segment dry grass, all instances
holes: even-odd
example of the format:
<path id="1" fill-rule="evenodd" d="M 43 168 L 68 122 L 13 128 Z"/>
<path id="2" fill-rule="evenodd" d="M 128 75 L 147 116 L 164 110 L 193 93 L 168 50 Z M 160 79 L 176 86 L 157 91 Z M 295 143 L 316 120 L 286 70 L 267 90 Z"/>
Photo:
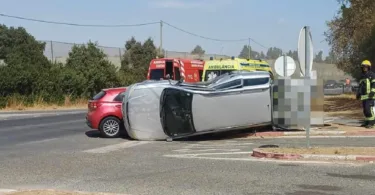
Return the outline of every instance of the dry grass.
<path id="1" fill-rule="evenodd" d="M 363 127 L 356 126 L 344 124 L 337 124 L 333 123 L 328 127 L 323 127 L 320 129 L 315 130 L 316 132 L 323 131 L 344 131 L 348 133 L 352 133 L 360 131 L 361 132 L 374 132 L 375 129 L 367 129 Z"/>
<path id="2" fill-rule="evenodd" d="M 65 95 L 63 104 L 59 105 L 55 104 L 49 104 L 45 102 L 42 98 L 37 99 L 32 105 L 26 105 L 23 101 L 16 98 L 10 98 L 7 103 L 6 107 L 2 110 L 6 111 L 21 110 L 52 110 L 73 109 L 82 109 L 87 108 L 88 99 L 80 99 L 72 101 L 73 100 L 69 97 L 71 96 L 66 96 Z"/>
<path id="3" fill-rule="evenodd" d="M 333 155 L 375 155 L 375 148 L 373 147 L 323 147 L 320 148 L 318 147 L 314 148 L 309 148 L 311 149 L 305 148 L 261 148 L 262 151 L 275 153 L 296 154 L 312 154 Z"/>
<path id="4" fill-rule="evenodd" d="M 111 193 L 99 193 L 81 192 L 72 192 L 66 191 L 48 190 L 30 190 L 26 191 L 22 191 L 9 193 L 9 195 L 115 195 Z"/>
<path id="5" fill-rule="evenodd" d="M 325 96 L 324 101 L 324 112 L 326 112 L 328 116 L 339 116 L 356 119 L 362 119 L 363 117 L 363 113 L 362 108 L 361 101 L 355 99 L 355 95 L 351 94 L 342 94 L 344 95 L 334 96 Z"/>

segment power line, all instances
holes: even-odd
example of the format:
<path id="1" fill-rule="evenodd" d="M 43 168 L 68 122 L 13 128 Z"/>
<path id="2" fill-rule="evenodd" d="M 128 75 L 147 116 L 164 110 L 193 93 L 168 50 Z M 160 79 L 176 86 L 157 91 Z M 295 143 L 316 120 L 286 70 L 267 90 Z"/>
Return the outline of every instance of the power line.
<path id="1" fill-rule="evenodd" d="M 64 22 L 50 21 L 31 18 L 9 15 L 0 13 L 0 16 L 4 17 L 17 19 L 22 20 L 37 22 L 44 23 L 60 25 L 76 26 L 83 27 L 128 27 L 143 26 L 156 24 L 160 24 L 160 22 L 138 23 L 140 24 L 122 24 L 114 25 L 94 24 L 86 24 L 68 23 Z M 239 42 L 248 41 L 249 39 L 254 43 L 266 49 L 268 49 L 269 48 L 263 45 L 251 38 L 236 39 L 230 40 L 212 38 L 200 35 L 190 32 L 178 27 L 164 21 L 161 22 L 175 29 L 190 35 L 201 38 L 214 41 L 225 42 Z"/>
<path id="2" fill-rule="evenodd" d="M 190 35 L 198 37 L 209 40 L 223 42 L 239 42 L 248 41 L 249 39 L 256 44 L 266 49 L 268 49 L 269 48 L 263 45 L 251 38 L 247 38 L 239 39 L 229 40 L 219 39 L 207 37 L 190 32 L 175 26 L 168 23 L 164 21 L 163 22 L 163 23 L 175 29 Z"/>
<path id="3" fill-rule="evenodd" d="M 221 39 L 211 38 L 199 35 L 185 30 L 170 24 L 164 21 L 163 22 L 163 23 L 175 29 L 190 35 L 198 37 L 209 40 L 224 42 L 238 42 L 247 41 L 248 39 L 249 38 L 243 39 L 229 40 L 225 40 Z"/>
<path id="4" fill-rule="evenodd" d="M 154 22 L 135 24 L 126 24 L 112 25 L 96 24 L 98 25 L 88 24 L 84 24 L 70 23 L 51 21 L 42 20 L 38 19 L 28 18 L 17 16 L 15 16 L 3 14 L 0 13 L 0 16 L 4 17 L 17 19 L 31 21 L 43 23 L 55 24 L 60 25 L 76 26 L 85 27 L 125 27 L 142 26 L 155 24 L 159 24 L 161 22 Z"/>

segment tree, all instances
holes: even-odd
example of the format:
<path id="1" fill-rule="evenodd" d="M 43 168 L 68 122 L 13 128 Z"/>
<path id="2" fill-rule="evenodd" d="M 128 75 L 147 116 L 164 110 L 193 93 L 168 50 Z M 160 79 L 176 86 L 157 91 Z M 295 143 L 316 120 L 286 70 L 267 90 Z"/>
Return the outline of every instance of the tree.
<path id="1" fill-rule="evenodd" d="M 288 56 L 292 57 L 293 55 L 293 53 L 290 49 L 287 53 L 287 57 Z"/>
<path id="2" fill-rule="evenodd" d="M 367 59 L 371 61 L 375 61 L 375 13 L 375 1 L 371 0 L 337 0 L 341 7 L 338 11 L 338 14 L 331 21 L 327 22 L 328 29 L 325 33 L 326 39 L 331 47 L 333 53 L 337 60 L 336 66 L 340 69 L 349 74 L 358 78 L 360 71 L 357 65 L 363 60 Z"/>
<path id="3" fill-rule="evenodd" d="M 195 55 L 199 55 L 197 56 L 201 57 L 205 54 L 205 50 L 203 50 L 203 48 L 199 45 L 197 45 L 191 52 L 191 54 Z"/>
<path id="4" fill-rule="evenodd" d="M 294 50 L 291 57 L 295 60 L 298 60 L 298 53 L 295 49 L 295 52 Z"/>
<path id="5" fill-rule="evenodd" d="M 141 81 L 146 79 L 146 77 L 149 65 L 152 59 L 155 59 L 159 53 L 157 48 L 156 48 L 152 39 L 148 38 L 143 44 L 133 37 L 126 42 L 125 46 L 126 50 L 123 56 L 121 64 L 120 79 L 122 85 L 128 85 L 132 83 Z"/>
<path id="6" fill-rule="evenodd" d="M 280 48 L 272 47 L 270 48 L 269 48 L 266 54 L 268 59 L 276 59 L 283 54 L 283 52 Z"/>
<path id="7" fill-rule="evenodd" d="M 323 51 L 319 51 L 318 54 L 315 55 L 314 62 L 321 63 L 323 62 Z"/>
<path id="8" fill-rule="evenodd" d="M 29 95 L 38 93 L 49 88 L 49 82 L 45 82 L 45 78 L 49 78 L 49 70 L 51 65 L 47 58 L 43 54 L 45 46 L 45 43 L 39 42 L 22 27 L 15 28 L 13 27 L 8 27 L 4 25 L 0 25 L 0 58 L 6 66 L 2 66 L 0 73 L 0 96 L 4 97 L 17 94 L 29 96 Z"/>
<path id="9" fill-rule="evenodd" d="M 244 45 L 244 46 L 240 53 L 238 57 L 241 58 L 248 59 L 249 57 L 249 47 L 248 45 Z M 255 59 L 260 58 L 261 54 L 260 56 L 259 52 L 252 50 L 251 46 L 250 45 L 250 50 L 251 54 L 250 57 L 251 59 Z"/>
<path id="10" fill-rule="evenodd" d="M 87 45 L 80 45 L 82 46 L 75 45 L 69 53 L 69 57 L 67 58 L 66 65 L 67 71 L 61 76 L 62 80 L 61 82 L 66 84 L 62 86 L 66 91 L 71 88 L 71 85 L 76 85 L 76 95 L 79 95 L 81 93 L 86 96 L 91 96 L 99 92 L 102 88 L 114 87 L 118 85 L 118 80 L 116 76 L 116 67 L 110 62 L 105 58 L 107 57 L 102 50 L 98 49 L 96 43 L 89 42 Z"/>
<path id="11" fill-rule="evenodd" d="M 330 51 L 328 57 L 327 55 L 324 61 L 325 63 L 332 64 L 336 64 L 337 60 L 335 55 L 334 52 Z"/>
<path id="12" fill-rule="evenodd" d="M 241 58 L 248 59 L 249 57 L 249 49 L 248 45 L 244 45 L 243 48 L 240 53 L 238 57 Z"/>
<path id="13" fill-rule="evenodd" d="M 263 51 L 261 51 L 260 56 L 261 59 L 265 59 L 266 57 Z"/>

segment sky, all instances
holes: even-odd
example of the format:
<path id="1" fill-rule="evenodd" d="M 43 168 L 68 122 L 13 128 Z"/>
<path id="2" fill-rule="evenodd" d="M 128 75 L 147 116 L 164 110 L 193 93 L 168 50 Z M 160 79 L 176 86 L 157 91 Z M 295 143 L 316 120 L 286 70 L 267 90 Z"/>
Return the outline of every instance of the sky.
<path id="1" fill-rule="evenodd" d="M 230 40 L 246 39 L 250 38 L 266 47 L 259 46 L 254 41 L 250 42 L 253 50 L 266 52 L 268 47 L 278 47 L 284 50 L 296 50 L 300 30 L 304 26 L 310 26 L 315 53 L 322 49 L 324 57 L 330 51 L 323 34 L 327 29 L 326 22 L 334 17 L 339 7 L 336 0 L 105 0 L 13 0 L 1 0 L 0 13 L 10 15 L 50 21 L 84 24 L 103 24 L 108 25 L 133 24 L 164 21 L 183 30 L 202 36 L 215 39 Z M 124 42 L 134 36 L 139 41 L 143 41 L 150 37 L 154 40 L 157 47 L 160 43 L 160 24 L 154 24 L 146 26 L 113 28 L 105 28 L 70 26 L 41 23 L 10 18 L 0 17 L 0 23 L 10 26 L 22 26 L 38 40 L 48 40 L 77 43 L 85 43 L 89 41 L 97 41 L 99 45 L 114 47 L 124 47 Z M 190 35 L 164 24 L 162 30 L 163 34 L 162 43 L 164 49 L 170 51 L 190 52 L 196 45 L 200 44 L 207 54 L 218 54 L 238 56 L 244 45 L 248 44 L 248 40 L 229 42 L 214 41 Z"/>

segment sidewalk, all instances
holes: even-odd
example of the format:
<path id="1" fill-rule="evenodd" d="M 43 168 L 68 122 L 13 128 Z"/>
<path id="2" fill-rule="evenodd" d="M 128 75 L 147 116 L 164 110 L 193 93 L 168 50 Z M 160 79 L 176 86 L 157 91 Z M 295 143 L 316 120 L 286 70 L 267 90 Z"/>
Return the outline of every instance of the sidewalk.
<path id="1" fill-rule="evenodd" d="M 253 149 L 253 152 L 251 156 L 259 158 L 287 159 L 293 160 L 308 159 L 306 160 L 334 161 L 338 160 L 345 161 L 358 161 L 374 163 L 375 159 L 375 147 L 370 147 L 366 148 L 360 147 L 356 148 L 352 147 L 343 148 L 345 147 L 336 148 L 332 147 L 323 147 L 321 148 L 313 148 L 309 149 L 305 148 L 259 148 Z"/>
<path id="2" fill-rule="evenodd" d="M 4 189 L 0 189 L 0 195 L 130 195 L 128 194 L 111 193 L 91 192 L 76 191 L 56 190 L 52 189 L 38 190 L 20 190 Z"/>

